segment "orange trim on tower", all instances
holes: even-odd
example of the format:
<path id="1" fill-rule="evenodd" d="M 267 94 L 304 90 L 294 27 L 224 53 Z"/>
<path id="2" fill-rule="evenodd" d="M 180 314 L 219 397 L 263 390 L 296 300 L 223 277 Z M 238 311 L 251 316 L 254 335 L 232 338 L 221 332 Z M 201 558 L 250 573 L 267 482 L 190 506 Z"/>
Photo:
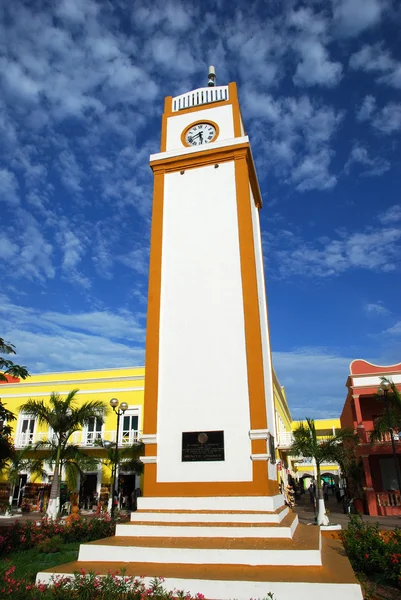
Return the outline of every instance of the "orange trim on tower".
<path id="1" fill-rule="evenodd" d="M 255 439 L 251 441 L 252 449 L 252 454 L 262 454 L 267 453 L 267 440 L 263 439 Z"/>
<path id="2" fill-rule="evenodd" d="M 157 472 L 157 464 L 153 463 L 145 464 L 144 487 L 144 496 L 151 497 L 202 497 L 219 496 L 223 497 L 230 496 L 270 496 L 278 494 L 278 484 L 276 480 L 267 480 L 267 465 L 266 461 L 256 461 L 252 463 L 253 471 L 253 481 L 249 482 L 166 482 L 157 482 L 156 478 Z"/>
<path id="3" fill-rule="evenodd" d="M 258 292 L 251 206 L 248 165 L 245 158 L 238 158 L 235 162 L 235 172 L 237 204 L 240 254 L 245 326 L 246 349 L 251 423 L 251 429 L 267 429 L 267 424 L 263 364 L 262 341 L 261 337 Z"/>
<path id="4" fill-rule="evenodd" d="M 158 159 L 151 161 L 150 165 L 154 173 L 164 172 L 163 173 L 189 169 L 207 165 L 225 162 L 245 156 L 247 161 L 249 180 L 251 186 L 255 204 L 259 209 L 262 208 L 262 200 L 255 167 L 248 141 L 223 148 L 209 148 L 195 152 L 180 154 L 170 157 Z"/>
<path id="5" fill-rule="evenodd" d="M 162 116 L 162 120 L 161 139 L 160 151 L 162 152 L 166 151 L 167 145 L 167 115 L 171 114 L 172 108 L 172 98 L 173 97 L 169 96 L 165 98 L 164 108 L 164 112 Z"/>
<path id="6" fill-rule="evenodd" d="M 154 180 L 154 189 L 152 219 L 150 259 L 148 301 L 146 347 L 146 375 L 144 401 L 146 408 L 143 429 L 144 434 L 152 434 L 156 432 L 157 428 L 158 369 L 159 347 L 160 304 L 161 288 L 161 271 L 163 223 L 164 181 L 164 174 L 156 172 Z"/>
<path id="7" fill-rule="evenodd" d="M 232 104 L 233 110 L 234 135 L 234 137 L 240 137 L 243 135 L 241 129 L 242 120 L 240 110 L 238 96 L 237 86 L 235 82 L 231 82 L 228 86 L 229 90 L 229 99 Z"/>

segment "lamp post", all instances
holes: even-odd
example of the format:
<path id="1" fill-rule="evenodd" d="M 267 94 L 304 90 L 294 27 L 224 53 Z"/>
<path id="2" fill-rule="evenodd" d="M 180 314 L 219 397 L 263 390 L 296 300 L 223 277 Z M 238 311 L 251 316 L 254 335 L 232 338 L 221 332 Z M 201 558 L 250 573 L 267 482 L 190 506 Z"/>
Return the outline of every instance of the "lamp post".
<path id="1" fill-rule="evenodd" d="M 112 473 L 111 500 L 111 517 L 114 517 L 115 508 L 114 499 L 114 495 L 116 488 L 117 473 L 119 456 L 118 455 L 119 428 L 120 416 L 123 415 L 128 408 L 128 404 L 125 402 L 120 403 L 120 408 L 118 408 L 119 402 L 117 398 L 112 398 L 110 401 L 110 405 L 117 416 L 116 437 L 115 449 Z M 105 445 L 110 448 L 111 443 Z"/>
<path id="2" fill-rule="evenodd" d="M 377 392 L 379 396 L 383 397 L 386 411 L 387 421 L 391 439 L 393 456 L 397 478 L 398 484 L 398 489 L 401 494 L 401 471 L 399 462 L 397 458 L 396 446 L 395 445 L 394 434 L 390 418 L 390 414 L 387 395 L 391 387 L 391 383 L 383 380 Z"/>

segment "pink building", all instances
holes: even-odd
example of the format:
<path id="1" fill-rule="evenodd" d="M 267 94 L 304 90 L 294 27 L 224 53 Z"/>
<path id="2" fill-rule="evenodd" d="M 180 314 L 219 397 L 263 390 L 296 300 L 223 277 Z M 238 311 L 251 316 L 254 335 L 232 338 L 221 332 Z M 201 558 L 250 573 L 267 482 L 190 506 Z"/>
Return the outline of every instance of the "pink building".
<path id="1" fill-rule="evenodd" d="M 373 445 L 370 441 L 370 434 L 373 429 L 374 419 L 384 413 L 385 407 L 383 399 L 378 399 L 376 395 L 381 382 L 380 376 L 386 376 L 396 384 L 397 389 L 401 390 L 401 363 L 390 366 L 379 366 L 371 364 L 363 360 L 354 360 L 350 365 L 350 374 L 347 380 L 348 393 L 341 416 L 341 427 L 354 427 L 358 434 L 360 442 L 357 448 L 357 455 L 362 458 L 364 470 L 366 489 L 366 506 L 369 515 L 401 515 L 401 500 L 393 454 L 390 433 L 384 435 L 381 441 Z M 394 430 L 394 434 L 397 459 L 401 468 L 401 442 L 399 432 Z"/>

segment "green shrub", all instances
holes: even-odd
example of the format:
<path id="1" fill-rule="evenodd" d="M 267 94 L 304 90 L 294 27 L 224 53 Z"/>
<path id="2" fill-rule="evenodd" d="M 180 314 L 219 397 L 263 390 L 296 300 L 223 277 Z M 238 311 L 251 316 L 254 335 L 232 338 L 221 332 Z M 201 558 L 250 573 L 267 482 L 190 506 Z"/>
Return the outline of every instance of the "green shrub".
<path id="1" fill-rule="evenodd" d="M 38 543 L 37 547 L 38 551 L 45 554 L 59 552 L 64 542 L 61 535 L 56 535 L 52 537 L 45 539 Z"/>
<path id="2" fill-rule="evenodd" d="M 393 531 L 379 531 L 379 523 L 371 524 L 364 521 L 360 515 L 351 515 L 348 527 L 341 532 L 341 538 L 350 561 L 355 571 L 364 573 L 370 575 L 380 576 L 393 584 L 401 587 L 401 529 L 397 529 Z"/>
<path id="3" fill-rule="evenodd" d="M 60 519 L 53 520 L 46 517 L 37 522 L 31 521 L 16 521 L 7 528 L 2 528 L 0 535 L 0 555 L 8 554 L 14 551 L 21 551 L 36 547 L 42 542 L 55 536 L 60 535 L 64 543 L 75 542 L 88 542 L 114 535 L 116 522 L 122 522 L 130 517 L 123 515 L 118 515 L 113 519 L 107 514 L 99 516 L 89 519 L 79 518 L 70 522 Z"/>

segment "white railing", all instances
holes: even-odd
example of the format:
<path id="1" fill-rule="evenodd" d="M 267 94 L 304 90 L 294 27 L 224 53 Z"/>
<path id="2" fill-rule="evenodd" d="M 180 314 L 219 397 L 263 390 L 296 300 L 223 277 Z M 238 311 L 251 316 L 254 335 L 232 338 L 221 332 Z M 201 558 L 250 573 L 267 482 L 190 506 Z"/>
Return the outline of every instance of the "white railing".
<path id="1" fill-rule="evenodd" d="M 200 88 L 173 98 L 173 112 L 175 112 L 195 106 L 228 100 L 228 86 L 219 86 L 217 87 L 208 87 Z"/>
<path id="2" fill-rule="evenodd" d="M 72 434 L 69 440 L 69 444 L 77 445 L 81 447 L 92 448 L 101 445 L 102 441 L 107 440 L 115 443 L 116 439 L 116 431 L 91 432 L 79 431 Z M 15 436 L 14 443 L 15 447 L 22 448 L 30 445 L 33 446 L 39 442 L 47 441 L 49 438 L 48 434 L 44 432 L 37 433 L 21 433 Z M 137 430 L 126 431 L 120 432 L 119 439 L 119 446 L 129 446 L 139 441 L 141 432 Z"/>
<path id="3" fill-rule="evenodd" d="M 296 466 L 310 466 L 310 465 L 314 466 L 315 464 L 314 460 L 310 458 L 302 458 L 293 464 Z M 323 468 L 328 467 L 338 466 L 338 463 L 334 461 L 323 461 L 320 466 L 321 469 L 325 469 Z"/>
<path id="4" fill-rule="evenodd" d="M 282 448 L 288 448 L 292 446 L 294 440 L 292 432 L 278 432 L 277 435 L 277 446 L 279 449 Z"/>

